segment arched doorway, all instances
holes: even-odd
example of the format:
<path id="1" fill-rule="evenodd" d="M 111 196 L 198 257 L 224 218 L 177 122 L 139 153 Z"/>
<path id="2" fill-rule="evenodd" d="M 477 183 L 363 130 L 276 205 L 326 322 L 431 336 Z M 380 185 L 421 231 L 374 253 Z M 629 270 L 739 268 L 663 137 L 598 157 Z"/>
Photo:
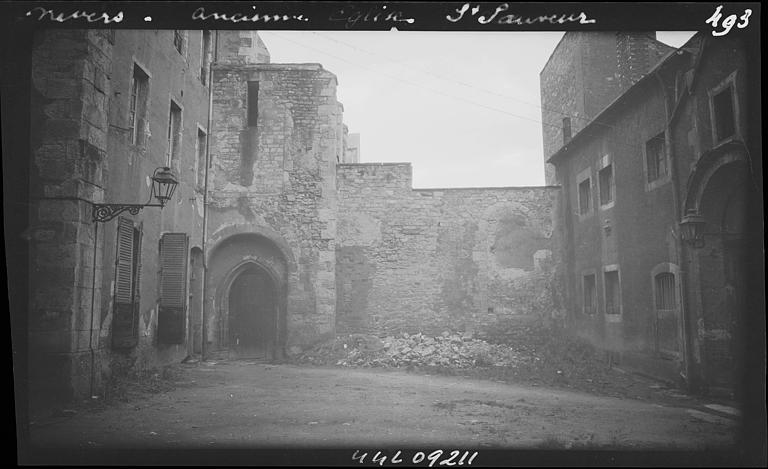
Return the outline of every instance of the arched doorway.
<path id="1" fill-rule="evenodd" d="M 699 327 L 699 336 L 702 340 L 704 356 L 704 377 L 711 392 L 721 389 L 738 397 L 741 392 L 740 386 L 744 376 L 745 353 L 750 353 L 745 346 L 746 329 L 755 321 L 750 319 L 750 314 L 761 313 L 750 306 L 750 282 L 761 272 L 759 262 L 762 257 L 762 238 L 756 223 L 762 223 L 762 214 L 755 210 L 758 195 L 751 181 L 749 169 L 746 160 L 734 158 L 727 162 L 724 157 L 723 164 L 713 167 L 701 192 L 698 210 L 707 222 L 704 248 L 697 250 L 699 270 L 699 287 L 702 303 L 702 322 Z"/>
<path id="2" fill-rule="evenodd" d="M 287 331 L 287 310 L 290 274 L 295 268 L 292 254 L 281 239 L 273 239 L 263 234 L 254 232 L 229 232 L 218 238 L 209 254 L 205 301 L 205 324 L 206 353 L 224 353 L 231 358 L 259 358 L 274 359 L 284 356 Z"/>
<path id="3" fill-rule="evenodd" d="M 231 354 L 244 358 L 270 358 L 277 342 L 278 306 L 277 302 L 278 292 L 274 281 L 266 270 L 253 263 L 247 263 L 240 271 L 230 285 L 228 296 L 228 315 L 227 340 Z"/>

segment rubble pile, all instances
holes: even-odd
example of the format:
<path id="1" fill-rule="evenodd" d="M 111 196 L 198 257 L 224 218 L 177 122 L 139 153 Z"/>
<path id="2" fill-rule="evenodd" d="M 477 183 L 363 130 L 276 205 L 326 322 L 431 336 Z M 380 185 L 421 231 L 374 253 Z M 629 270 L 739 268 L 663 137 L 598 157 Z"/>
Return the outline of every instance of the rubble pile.
<path id="1" fill-rule="evenodd" d="M 307 363 L 319 365 L 333 365 L 355 367 L 440 367 L 460 369 L 476 367 L 516 367 L 539 359 L 523 350 L 519 351 L 507 345 L 492 344 L 482 340 L 446 331 L 435 338 L 421 333 L 413 334 L 404 333 L 397 336 L 379 337 L 361 334 L 354 334 L 338 337 L 333 341 L 322 344 L 299 355 L 296 359 L 299 363 Z"/>

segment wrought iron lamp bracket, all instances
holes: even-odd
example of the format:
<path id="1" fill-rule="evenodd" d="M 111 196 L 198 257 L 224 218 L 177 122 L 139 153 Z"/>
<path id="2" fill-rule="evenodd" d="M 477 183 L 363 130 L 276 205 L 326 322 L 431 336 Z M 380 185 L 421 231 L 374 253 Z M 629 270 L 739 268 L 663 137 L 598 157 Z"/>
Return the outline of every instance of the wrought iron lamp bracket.
<path id="1" fill-rule="evenodd" d="M 153 206 L 164 207 L 160 204 L 94 204 L 92 210 L 93 221 L 98 222 L 106 222 L 111 220 L 120 214 L 127 211 L 132 215 L 137 215 L 144 207 Z"/>

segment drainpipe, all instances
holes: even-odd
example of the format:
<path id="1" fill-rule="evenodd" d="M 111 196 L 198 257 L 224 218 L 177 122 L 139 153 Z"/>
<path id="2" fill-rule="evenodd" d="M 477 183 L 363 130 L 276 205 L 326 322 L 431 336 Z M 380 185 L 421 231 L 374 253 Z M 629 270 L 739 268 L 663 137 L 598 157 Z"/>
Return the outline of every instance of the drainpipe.
<path id="1" fill-rule="evenodd" d="M 95 366 L 95 351 L 93 345 L 94 322 L 95 308 L 96 267 L 96 263 L 98 240 L 98 229 L 99 223 L 94 221 L 94 243 L 92 265 L 92 284 L 91 307 L 89 337 L 90 367 L 90 373 L 89 394 L 90 398 L 94 396 Z"/>
<path id="2" fill-rule="evenodd" d="M 207 125 L 208 135 L 206 141 L 206 152 L 204 178 L 203 211 L 202 243 L 203 260 L 202 258 L 203 268 L 202 305 L 201 312 L 201 360 L 206 361 L 207 344 L 206 346 L 207 333 L 206 296 L 208 288 L 207 241 L 208 211 L 208 192 L 209 178 L 210 156 L 210 143 L 213 135 L 212 128 L 212 112 L 213 90 L 212 76 L 213 66 L 217 60 L 218 36 L 218 31 L 213 30 L 212 59 L 209 65 L 208 78 L 208 104 L 209 104 Z"/>
<path id="3" fill-rule="evenodd" d="M 683 378 L 688 392 L 695 392 L 695 378 L 693 368 L 693 352 L 692 335 L 694 331 L 691 326 L 688 307 L 688 289 L 687 252 L 683 244 L 678 228 L 674 240 L 675 238 L 675 248 L 680 264 L 680 299 L 683 358 Z M 674 215 L 676 221 L 681 220 L 680 191 L 680 177 L 678 173 L 672 145 L 672 125 L 674 118 L 678 115 L 677 111 L 681 100 L 671 111 L 671 101 L 658 69 L 654 73 L 663 94 L 665 113 L 665 155 L 669 163 L 671 180 L 673 187 L 672 196 L 673 194 Z"/>

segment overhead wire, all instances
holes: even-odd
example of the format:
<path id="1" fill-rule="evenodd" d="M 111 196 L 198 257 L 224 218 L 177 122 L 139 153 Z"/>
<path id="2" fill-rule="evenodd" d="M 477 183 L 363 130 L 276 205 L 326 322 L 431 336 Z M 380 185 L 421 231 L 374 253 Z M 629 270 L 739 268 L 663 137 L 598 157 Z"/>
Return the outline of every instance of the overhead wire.
<path id="1" fill-rule="evenodd" d="M 425 89 L 431 92 L 468 103 L 473 105 L 521 119 L 530 121 L 550 128 L 562 129 L 561 125 L 546 123 L 536 119 L 509 112 L 505 110 L 490 106 L 459 96 L 434 89 L 412 81 L 377 70 L 324 50 L 294 40 L 271 30 L 270 34 L 300 46 L 337 59 L 354 66 L 409 85 Z M 517 101 L 546 110 L 550 110 L 539 105 L 520 100 L 516 98 L 480 88 L 476 86 L 452 80 L 431 72 L 426 72 L 431 75 L 485 92 Z M 312 31 L 311 33 L 372 55 L 380 55 L 335 39 L 331 39 Z M 614 130 L 618 127 L 593 120 L 586 125 L 593 124 Z M 614 140 L 615 143 L 634 148 L 643 142 L 630 143 L 625 141 Z M 562 115 L 582 119 L 588 119 L 583 117 L 574 116 L 555 110 L 551 110 Z M 653 136 L 648 141 L 661 138 L 658 136 Z M 382 55 L 381 56 L 391 61 L 395 60 Z M 417 66 L 413 68 L 420 70 Z"/>
<path id="2" fill-rule="evenodd" d="M 500 93 L 484 88 L 447 77 L 417 66 L 409 66 L 409 69 L 414 69 L 435 77 L 445 81 L 461 85 L 475 90 L 535 107 L 543 111 L 555 113 L 568 118 L 586 121 L 588 125 L 592 119 L 585 116 L 580 116 L 568 113 L 561 110 L 545 107 L 540 104 L 532 103 L 510 95 Z M 315 31 L 309 31 L 314 35 L 346 46 L 373 56 L 384 58 L 396 65 L 401 65 L 397 59 L 383 54 L 367 50 L 332 37 L 321 34 Z M 599 121 L 594 121 L 593 124 L 614 130 L 615 127 Z M 539 122 L 545 125 L 562 129 L 558 125 Z M 653 140 L 659 137 L 653 137 L 648 140 Z"/>

